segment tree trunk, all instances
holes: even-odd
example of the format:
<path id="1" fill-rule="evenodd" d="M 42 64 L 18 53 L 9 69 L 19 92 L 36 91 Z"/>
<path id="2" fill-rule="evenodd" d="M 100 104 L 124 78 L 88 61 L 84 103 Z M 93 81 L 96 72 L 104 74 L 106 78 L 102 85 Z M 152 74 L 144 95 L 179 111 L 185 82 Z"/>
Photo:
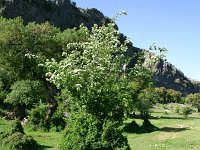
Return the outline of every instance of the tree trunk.
<path id="1" fill-rule="evenodd" d="M 196 109 L 198 109 L 198 112 L 200 112 L 200 107 Z"/>
<path id="2" fill-rule="evenodd" d="M 19 106 L 15 106 L 14 109 L 13 114 L 14 112 L 14 118 L 17 119 L 22 120 L 26 117 L 25 106 L 26 105 L 17 105 Z"/>

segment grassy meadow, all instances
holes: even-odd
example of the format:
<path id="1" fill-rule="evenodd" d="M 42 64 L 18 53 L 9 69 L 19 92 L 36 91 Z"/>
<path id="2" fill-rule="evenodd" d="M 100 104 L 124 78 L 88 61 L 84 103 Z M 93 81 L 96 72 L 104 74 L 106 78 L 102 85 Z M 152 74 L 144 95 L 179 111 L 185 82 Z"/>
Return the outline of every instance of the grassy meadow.
<path id="1" fill-rule="evenodd" d="M 150 133 L 130 133 L 126 132 L 124 133 L 128 138 L 129 143 L 131 147 L 131 149 L 136 150 L 191 150 L 195 149 L 200 150 L 200 114 L 195 112 L 194 112 L 186 117 L 181 114 L 174 111 L 174 108 L 170 107 L 166 108 L 161 105 L 159 107 L 155 107 L 152 111 L 151 115 L 154 116 L 150 120 L 152 124 L 159 128 L 159 129 Z M 25 133 L 29 135 L 33 136 L 36 141 L 40 144 L 40 148 L 46 150 L 57 150 L 59 147 L 59 143 L 62 137 L 62 132 L 50 132 L 32 131 L 25 126 L 24 125 Z M 11 125 L 11 121 L 3 120 L 5 119 L 0 119 L 0 132 L 9 131 L 9 126 Z M 140 126 L 143 120 L 140 119 L 134 119 Z M 131 122 L 133 119 L 127 119 L 127 123 Z"/>
<path id="2" fill-rule="evenodd" d="M 200 135 L 200 114 L 198 113 L 193 113 L 186 117 L 181 114 L 177 113 L 174 112 L 173 109 L 165 109 L 161 107 L 153 110 L 152 116 L 154 116 L 154 119 L 150 119 L 152 124 L 159 128 L 158 130 L 150 133 L 143 133 L 139 134 L 125 133 L 128 138 L 131 149 L 136 150 L 187 150 L 200 149 L 200 138 L 199 133 Z M 141 124 L 141 120 L 136 120 L 137 124 Z"/>

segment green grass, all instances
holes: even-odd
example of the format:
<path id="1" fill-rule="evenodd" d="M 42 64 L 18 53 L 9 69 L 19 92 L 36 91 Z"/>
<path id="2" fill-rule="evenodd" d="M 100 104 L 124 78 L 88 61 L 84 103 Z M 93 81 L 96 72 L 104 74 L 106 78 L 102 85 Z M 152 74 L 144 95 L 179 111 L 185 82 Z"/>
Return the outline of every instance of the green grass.
<path id="1" fill-rule="evenodd" d="M 12 121 L 8 121 L 4 119 L 1 119 L 0 117 L 0 132 L 5 132 L 10 131 L 10 127 L 12 123 Z"/>
<path id="2" fill-rule="evenodd" d="M 33 132 L 26 132 L 27 135 L 31 135 L 37 142 L 40 145 L 41 149 L 48 150 L 46 149 L 51 150 L 57 150 L 59 149 L 59 145 L 62 138 L 62 133 L 60 132 L 47 132 L 35 131 Z"/>
<path id="3" fill-rule="evenodd" d="M 152 115 L 157 117 L 159 119 L 151 119 L 151 123 L 159 128 L 160 129 L 151 133 L 136 134 L 126 133 L 125 134 L 128 138 L 129 143 L 131 147 L 131 149 L 136 150 L 191 150 L 195 149 L 199 150 L 200 148 L 200 135 L 199 137 L 200 131 L 200 115 L 199 113 L 195 113 L 191 114 L 187 119 L 183 115 L 175 113 L 172 111 L 170 109 L 166 115 L 164 108 L 161 109 L 156 109 Z M 135 121 L 139 124 L 141 124 L 141 120 L 136 119 Z"/>
<path id="4" fill-rule="evenodd" d="M 30 129 L 26 127 L 25 126 L 24 130 L 27 135 L 31 135 L 37 142 L 40 146 L 40 149 L 43 150 L 57 150 L 59 149 L 59 145 L 62 137 L 62 133 L 60 132 L 48 132 L 34 131 L 30 131 Z M 0 118 L 0 132 L 6 132 L 11 130 L 11 127 L 12 121 L 10 121 L 3 119 Z"/>
<path id="5" fill-rule="evenodd" d="M 124 133 L 127 137 L 132 150 L 196 150 L 200 150 L 200 114 L 196 113 L 190 114 L 187 119 L 181 114 L 175 113 L 172 108 L 156 107 L 158 108 L 153 109 L 152 116 L 154 116 L 154 119 L 150 119 L 151 123 L 159 128 L 158 130 L 150 133 L 142 133 L 138 134 L 130 133 Z M 39 143 L 42 150 L 55 150 L 59 149 L 59 145 L 62 138 L 62 132 L 48 132 L 30 131 L 25 126 L 25 133 L 32 136 Z M 11 121 L 7 121 L 0 118 L 0 132 L 8 131 Z M 135 119 L 136 122 L 141 125 L 143 121 L 139 119 Z M 130 118 L 128 122 L 132 121 Z"/>

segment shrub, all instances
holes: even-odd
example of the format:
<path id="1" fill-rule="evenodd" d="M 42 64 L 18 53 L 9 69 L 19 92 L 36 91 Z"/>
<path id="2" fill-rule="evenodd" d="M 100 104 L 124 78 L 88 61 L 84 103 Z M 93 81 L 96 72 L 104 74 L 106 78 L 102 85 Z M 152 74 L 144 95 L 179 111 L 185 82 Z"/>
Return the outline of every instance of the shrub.
<path id="1" fill-rule="evenodd" d="M 33 150 L 37 149 L 37 142 L 30 136 L 25 135 L 23 129 L 22 125 L 21 125 L 20 121 L 17 120 L 13 122 L 11 126 L 11 131 L 9 132 L 4 133 L 0 133 L 0 149 L 19 150 Z"/>
<path id="2" fill-rule="evenodd" d="M 185 102 L 190 104 L 198 109 L 198 112 L 200 112 L 200 93 L 196 93 L 194 94 L 190 94 L 186 96 L 185 101 Z"/>
<path id="3" fill-rule="evenodd" d="M 5 116 L 7 115 L 6 111 L 0 108 L 0 116 L 4 117 Z"/>
<path id="4" fill-rule="evenodd" d="M 29 121 L 28 120 L 28 125 L 34 130 L 48 130 L 49 128 L 49 124 L 47 123 L 45 118 L 47 113 L 48 105 L 41 104 L 33 109 L 32 110 L 30 113 L 30 115 L 28 119 Z"/>
<path id="5" fill-rule="evenodd" d="M 106 121 L 102 124 L 99 120 L 90 114 L 83 112 L 75 114 L 69 118 L 68 122 L 68 126 L 66 129 L 64 137 L 62 141 L 60 149 L 64 150 L 69 149 L 76 150 L 80 149 L 85 150 L 97 150 L 120 149 L 130 149 L 128 145 L 128 142 L 126 138 L 122 135 L 122 131 L 118 126 L 116 122 L 110 121 Z"/>
<path id="6" fill-rule="evenodd" d="M 95 149 L 95 147 L 99 147 L 101 144 L 99 140 L 98 135 L 99 134 L 97 126 L 98 122 L 95 118 L 90 115 L 86 113 L 82 114 L 74 114 L 68 121 L 68 125 L 66 129 L 64 137 L 61 144 L 60 149 L 64 150 L 66 149 L 70 149 L 74 150 L 79 149 L 86 150 Z"/>
<path id="7" fill-rule="evenodd" d="M 14 114 L 16 115 L 15 117 L 20 119 L 21 121 L 26 115 L 26 109 L 31 108 L 32 108 L 34 103 L 38 102 L 47 98 L 46 96 L 47 96 L 43 85 L 42 82 L 35 80 L 37 81 L 27 80 L 17 80 L 11 87 L 12 91 L 8 94 L 5 100 L 5 102 L 12 105 L 14 109 Z"/>
<path id="8" fill-rule="evenodd" d="M 51 118 L 51 131 L 57 131 L 55 132 L 63 130 L 65 128 L 66 122 L 64 116 L 64 112 L 65 108 L 64 110 L 63 106 L 58 106 L 56 111 L 54 113 L 52 117 Z"/>
<path id="9" fill-rule="evenodd" d="M 19 120 L 15 120 L 12 124 L 11 127 L 11 133 L 19 132 L 20 133 L 24 134 L 24 131 L 20 121 Z"/>
<path id="10" fill-rule="evenodd" d="M 187 118 L 189 114 L 192 114 L 192 109 L 189 107 L 187 106 L 182 108 L 182 112 L 183 116 Z"/>
<path id="11" fill-rule="evenodd" d="M 174 110 L 176 112 L 174 113 L 179 113 L 180 111 L 180 109 L 177 105 Z"/>
<path id="12" fill-rule="evenodd" d="M 5 134 L 1 134 L 0 137 L 0 149 L 18 150 L 33 150 L 37 149 L 37 142 L 30 136 L 26 136 L 26 135 L 19 132 L 14 132 L 16 133 Z"/>

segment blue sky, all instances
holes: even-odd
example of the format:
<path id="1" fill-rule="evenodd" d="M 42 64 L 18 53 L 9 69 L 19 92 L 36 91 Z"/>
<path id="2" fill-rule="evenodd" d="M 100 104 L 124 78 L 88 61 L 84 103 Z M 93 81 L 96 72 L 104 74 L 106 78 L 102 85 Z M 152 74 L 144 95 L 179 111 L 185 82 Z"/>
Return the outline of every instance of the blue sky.
<path id="1" fill-rule="evenodd" d="M 168 49 L 167 55 L 166 59 L 179 69 L 188 77 L 200 81 L 200 18 L 200 0 L 123 0 L 74 0 L 77 4 L 78 7 L 87 8 L 96 8 L 102 12 L 105 15 L 109 17 L 113 17 L 115 13 L 125 10 L 128 12 L 128 16 L 122 16 L 118 18 L 117 22 L 120 32 L 124 33 L 128 38 L 130 38 L 134 46 L 147 49 L 154 41 L 158 47 L 164 47 Z"/>

